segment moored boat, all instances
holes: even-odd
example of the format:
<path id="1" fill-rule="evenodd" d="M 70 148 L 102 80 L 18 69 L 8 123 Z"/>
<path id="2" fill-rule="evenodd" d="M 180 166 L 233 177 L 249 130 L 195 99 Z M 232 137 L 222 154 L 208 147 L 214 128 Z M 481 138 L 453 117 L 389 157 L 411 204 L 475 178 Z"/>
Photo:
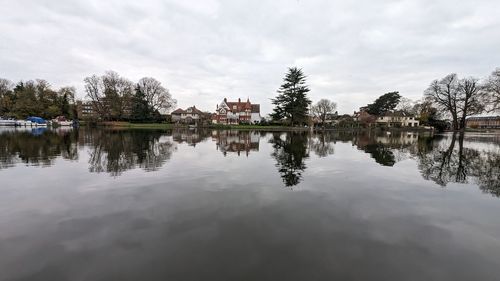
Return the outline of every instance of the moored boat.
<path id="1" fill-rule="evenodd" d="M 40 117 L 36 117 L 32 116 L 33 117 L 28 117 L 25 122 L 25 126 L 40 127 L 46 127 L 47 125 L 47 121 L 44 119 Z"/>
<path id="2" fill-rule="evenodd" d="M 16 121 L 14 120 L 8 119 L 4 119 L 0 118 L 0 126 L 14 126 L 16 125 Z"/>
<path id="3" fill-rule="evenodd" d="M 66 117 L 62 116 L 58 116 L 52 120 L 52 124 L 56 124 L 58 126 L 73 126 L 73 121 L 71 120 L 67 120 Z"/>

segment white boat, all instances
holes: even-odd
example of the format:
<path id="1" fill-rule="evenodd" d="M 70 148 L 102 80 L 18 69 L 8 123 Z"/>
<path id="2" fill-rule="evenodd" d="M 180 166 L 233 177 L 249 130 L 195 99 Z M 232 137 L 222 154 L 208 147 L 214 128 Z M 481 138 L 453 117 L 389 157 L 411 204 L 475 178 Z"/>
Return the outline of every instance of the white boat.
<path id="1" fill-rule="evenodd" d="M 0 126 L 14 126 L 16 125 L 16 121 L 15 120 L 1 119 L 0 120 Z"/>
<path id="2" fill-rule="evenodd" d="M 68 120 L 63 116 L 58 116 L 52 120 L 52 124 L 56 124 L 58 126 L 73 126 L 73 122 L 72 120 Z"/>
<path id="3" fill-rule="evenodd" d="M 57 122 L 53 122 L 55 123 L 59 126 L 71 126 L 73 125 L 73 121 L 55 121 Z"/>
<path id="4" fill-rule="evenodd" d="M 33 125 L 31 121 L 27 120 L 16 120 L 15 123 L 16 126 L 27 127 L 31 127 Z"/>

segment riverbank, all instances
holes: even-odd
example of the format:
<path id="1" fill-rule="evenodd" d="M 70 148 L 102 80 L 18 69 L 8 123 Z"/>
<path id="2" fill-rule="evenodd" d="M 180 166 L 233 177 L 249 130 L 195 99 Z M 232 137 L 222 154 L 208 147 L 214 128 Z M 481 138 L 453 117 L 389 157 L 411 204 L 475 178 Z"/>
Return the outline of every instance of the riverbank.
<path id="1" fill-rule="evenodd" d="M 104 122 L 96 123 L 95 126 L 101 127 L 120 128 L 143 129 L 187 129 L 191 127 L 185 125 L 180 125 L 168 123 L 141 123 L 119 122 L 112 121 L 110 122 Z M 275 126 L 248 125 L 220 125 L 215 124 L 211 125 L 194 127 L 195 128 L 203 129 L 232 130 L 250 130 L 273 131 L 306 131 L 310 129 L 306 127 L 297 127 Z M 82 121 L 81 124 L 82 126 L 91 125 Z"/>
<path id="2" fill-rule="evenodd" d="M 274 125 L 224 125 L 216 124 L 194 127 L 190 127 L 186 125 L 182 125 L 167 123 L 135 123 L 125 122 L 112 121 L 108 122 L 102 122 L 94 124 L 95 126 L 102 127 L 118 128 L 139 129 L 203 129 L 226 130 L 241 130 L 264 131 L 310 131 L 311 127 L 294 127 Z M 393 131 L 427 131 L 425 132 L 433 131 L 433 129 L 426 127 L 385 128 L 385 127 L 364 128 L 360 127 L 342 128 L 325 128 L 315 127 L 313 131 L 366 131 L 370 130 Z M 89 124 L 82 122 L 81 125 L 84 126 Z"/>
<path id="3" fill-rule="evenodd" d="M 173 124 L 165 123 L 135 123 L 116 121 L 115 121 L 92 123 L 81 121 L 79 126 L 93 126 L 100 127 L 119 128 L 142 129 L 173 129 L 174 125 Z"/>

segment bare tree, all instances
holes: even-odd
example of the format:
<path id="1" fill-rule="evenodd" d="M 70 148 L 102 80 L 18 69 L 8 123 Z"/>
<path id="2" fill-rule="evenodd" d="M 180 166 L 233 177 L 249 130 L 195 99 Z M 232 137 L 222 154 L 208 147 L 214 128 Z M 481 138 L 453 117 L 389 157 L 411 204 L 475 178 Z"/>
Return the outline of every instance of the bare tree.
<path id="1" fill-rule="evenodd" d="M 486 102 L 489 106 L 488 110 L 491 111 L 500 111 L 500 68 L 497 68 L 488 78 L 486 82 L 485 88 L 487 96 L 486 97 Z"/>
<path id="2" fill-rule="evenodd" d="M 415 114 L 414 108 L 416 103 L 410 99 L 405 97 L 402 97 L 399 102 L 397 106 L 396 105 L 396 110 L 404 112 L 408 114 Z"/>
<path id="3" fill-rule="evenodd" d="M 138 85 L 139 89 L 144 93 L 145 97 L 150 108 L 156 111 L 162 112 L 168 111 L 173 108 L 176 104 L 176 100 L 172 98 L 172 97 L 168 89 L 167 89 L 160 84 L 162 83 L 153 78 L 149 77 L 145 77 L 139 80 Z"/>
<path id="4" fill-rule="evenodd" d="M 14 86 L 14 85 L 10 80 L 2 78 L 0 78 L 0 97 L 1 97 L 12 90 Z"/>
<path id="5" fill-rule="evenodd" d="M 453 126 L 454 131 L 459 129 L 458 114 L 458 107 L 457 103 L 459 102 L 459 83 L 457 75 L 453 73 L 448 75 L 440 80 L 434 80 L 426 90 L 425 89 L 424 95 L 435 104 L 436 107 L 442 110 L 449 112 L 452 118 Z"/>
<path id="6" fill-rule="evenodd" d="M 337 106 L 336 103 L 326 99 L 321 99 L 321 100 L 311 107 L 311 111 L 315 117 L 319 118 L 321 121 L 322 126 L 324 126 L 328 115 L 333 113 L 336 109 Z"/>
<path id="7" fill-rule="evenodd" d="M 113 71 L 107 71 L 102 78 L 104 88 L 104 92 L 106 99 L 106 103 L 110 110 L 111 119 L 118 120 L 125 118 L 129 114 L 130 104 L 133 92 L 133 83 L 129 80 L 120 76 L 119 74 Z"/>
<path id="8" fill-rule="evenodd" d="M 481 87 L 479 84 L 478 79 L 471 77 L 460 80 L 458 84 L 459 100 L 457 107 L 461 113 L 460 125 L 460 129 L 464 129 L 466 122 L 466 118 L 471 115 L 478 114 L 484 111 L 485 107 L 483 101 L 484 92 L 481 91 Z"/>
<path id="9" fill-rule="evenodd" d="M 95 109 L 100 116 L 105 119 L 110 119 L 117 120 L 127 117 L 130 106 L 131 99 L 133 91 L 133 83 L 129 80 L 118 75 L 120 74 L 113 71 L 108 71 L 101 77 L 95 75 L 84 78 L 85 86 L 85 90 L 87 95 L 92 101 Z"/>
<path id="10" fill-rule="evenodd" d="M 4 114 L 9 112 L 12 108 L 12 103 L 13 103 L 11 95 L 14 84 L 9 80 L 2 78 L 0 78 L 0 116 Z"/>
<path id="11" fill-rule="evenodd" d="M 76 88 L 72 86 L 64 86 L 66 87 L 62 87 L 58 90 L 58 94 L 61 98 L 62 97 L 65 95 L 67 96 L 68 102 L 72 104 L 75 102 Z"/>
<path id="12" fill-rule="evenodd" d="M 85 87 L 85 91 L 87 96 L 91 101 L 93 105 L 93 109 L 95 110 L 98 115 L 105 119 L 108 119 L 110 115 L 108 107 L 105 104 L 104 86 L 102 82 L 102 78 L 93 74 L 92 76 L 84 78 Z"/>

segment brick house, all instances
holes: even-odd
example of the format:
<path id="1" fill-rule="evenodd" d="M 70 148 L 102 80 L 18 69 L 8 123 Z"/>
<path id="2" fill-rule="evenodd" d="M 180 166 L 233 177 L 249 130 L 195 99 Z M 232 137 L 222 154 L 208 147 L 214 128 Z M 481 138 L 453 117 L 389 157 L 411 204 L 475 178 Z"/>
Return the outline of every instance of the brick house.
<path id="1" fill-rule="evenodd" d="M 238 124 L 242 123 L 249 124 L 258 122 L 261 120 L 260 111 L 260 104 L 252 104 L 248 98 L 246 102 L 242 102 L 239 98 L 237 102 L 228 102 L 225 97 L 222 102 L 216 106 L 215 114 L 212 115 L 212 122 L 216 124 Z"/>

